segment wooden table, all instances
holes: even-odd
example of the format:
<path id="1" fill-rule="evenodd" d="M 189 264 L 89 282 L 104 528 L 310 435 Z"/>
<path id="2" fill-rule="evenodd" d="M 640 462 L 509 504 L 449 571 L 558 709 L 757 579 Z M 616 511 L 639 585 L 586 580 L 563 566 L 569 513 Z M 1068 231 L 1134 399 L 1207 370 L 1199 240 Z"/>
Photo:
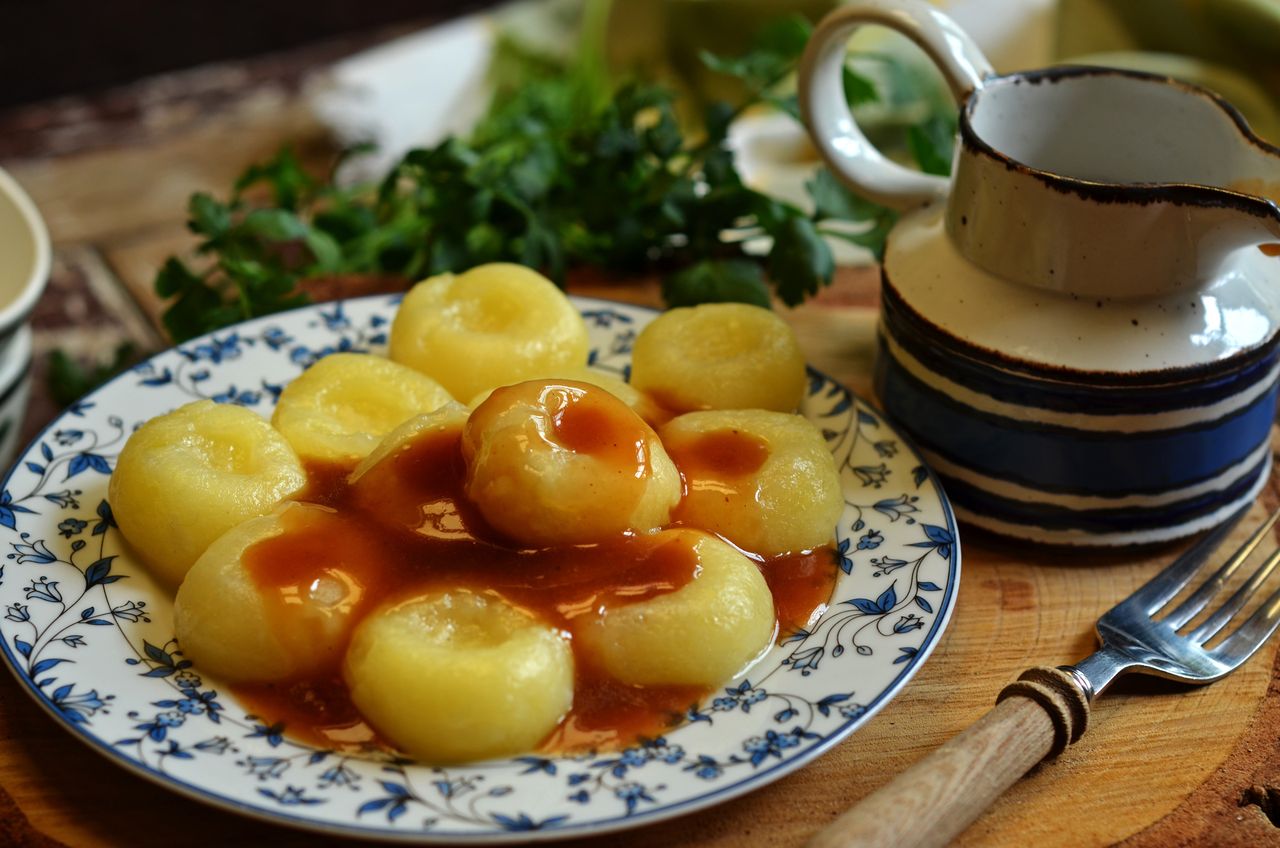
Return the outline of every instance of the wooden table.
<path id="1" fill-rule="evenodd" d="M 322 147 L 317 128 L 293 96 L 296 71 L 326 54 L 306 53 L 193 72 L 112 95 L 137 107 L 104 113 L 72 103 L 0 115 L 0 163 L 30 190 L 49 221 L 56 248 L 55 278 L 36 315 L 37 387 L 26 426 L 31 435 L 57 411 L 42 388 L 43 355 L 54 347 L 102 355 L 124 339 L 150 350 L 163 345 L 150 281 L 163 256 L 191 245 L 181 225 L 187 193 L 199 189 L 223 192 L 246 162 L 270 154 L 285 137 Z M 1091 650 L 1093 619 L 1170 558 L 1170 554 L 1057 557 L 1007 547 L 962 527 L 964 566 L 956 613 L 937 650 L 900 695 L 851 739 L 800 772 L 720 807 L 625 834 L 575 845 L 795 846 L 852 802 L 878 786 L 984 713 L 1001 687 L 1029 665 L 1069 663 Z M 1022 781 L 959 840 L 972 846 L 1059 846 L 1280 845 L 1280 669 L 1274 644 L 1239 672 L 1210 687 L 1192 690 L 1146 682 L 1123 683 L 1095 706 L 1093 727 L 1080 743 Z M 11 683 L 0 683 L 0 844 L 26 846 L 115 846 L 252 844 L 315 845 L 317 837 L 243 819 L 191 802 L 123 771 L 76 742 Z M 812 362 L 861 392 L 867 389 L 877 283 L 874 271 L 843 271 L 836 285 L 816 301 L 788 313 Z M 578 283 L 580 292 L 651 303 L 657 300 L 656 283 Z M 1260 501 L 1280 504 L 1280 488 L 1273 482 Z"/>

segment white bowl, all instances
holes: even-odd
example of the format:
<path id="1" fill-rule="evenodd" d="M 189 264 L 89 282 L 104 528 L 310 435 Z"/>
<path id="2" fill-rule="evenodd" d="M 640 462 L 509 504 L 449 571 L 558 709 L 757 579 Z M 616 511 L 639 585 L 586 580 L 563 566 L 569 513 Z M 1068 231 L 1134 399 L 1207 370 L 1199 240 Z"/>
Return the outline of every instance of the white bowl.
<path id="1" fill-rule="evenodd" d="M 32 201 L 7 172 L 0 168 L 0 343 L 8 339 L 26 319 L 43 291 L 49 275 L 51 260 L 49 237 L 45 225 Z"/>
<path id="2" fill-rule="evenodd" d="M 47 283 L 51 264 L 51 251 L 48 232 L 33 202 L 8 173 L 0 168 L 0 469 L 8 466 L 18 445 L 31 385 L 32 333 L 26 322 Z"/>

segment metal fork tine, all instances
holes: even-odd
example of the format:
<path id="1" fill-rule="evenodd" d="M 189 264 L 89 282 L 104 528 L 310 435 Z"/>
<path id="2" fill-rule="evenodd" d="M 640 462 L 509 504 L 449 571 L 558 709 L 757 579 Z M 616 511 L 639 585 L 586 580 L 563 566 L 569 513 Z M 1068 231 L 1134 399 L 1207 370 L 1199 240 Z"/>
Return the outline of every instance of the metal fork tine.
<path id="1" fill-rule="evenodd" d="M 1269 555 L 1261 567 L 1231 597 L 1202 624 L 1189 634 L 1188 638 L 1194 643 L 1202 644 L 1210 639 L 1237 613 L 1244 607 L 1248 600 L 1265 581 L 1280 563 L 1280 549 Z"/>
<path id="2" fill-rule="evenodd" d="M 1218 656 L 1221 661 L 1233 667 L 1244 661 L 1267 640 L 1280 624 L 1280 588 L 1270 596 L 1266 603 L 1252 614 L 1250 618 L 1212 652 Z"/>
<path id="3" fill-rule="evenodd" d="M 1164 619 L 1167 624 L 1176 630 L 1196 616 L 1223 587 L 1239 567 L 1252 553 L 1261 541 L 1271 530 L 1280 516 L 1279 508 L 1249 538 L 1195 593 L 1188 598 Z"/>
<path id="4" fill-rule="evenodd" d="M 1192 578 L 1235 526 L 1248 511 L 1247 505 L 1210 532 L 1134 593 L 1129 599 L 1140 604 L 1147 615 L 1153 615 L 1173 598 Z M 1259 531 L 1245 545 L 1256 546 L 1262 535 Z M 1269 529 L 1280 515 L 1280 510 L 1265 523 L 1265 528 Z"/>

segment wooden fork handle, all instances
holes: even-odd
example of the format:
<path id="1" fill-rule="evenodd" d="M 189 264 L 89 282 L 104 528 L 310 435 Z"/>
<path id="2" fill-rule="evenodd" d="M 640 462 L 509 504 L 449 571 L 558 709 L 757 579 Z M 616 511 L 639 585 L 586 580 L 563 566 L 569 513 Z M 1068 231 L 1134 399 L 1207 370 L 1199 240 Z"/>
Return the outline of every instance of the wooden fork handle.
<path id="1" fill-rule="evenodd" d="M 985 716 L 925 758 L 839 816 L 809 842 L 810 848 L 944 846 L 980 816 L 999 795 L 1044 758 L 1055 756 L 1084 733 L 1089 717 L 1088 699 L 1069 674 L 1056 668 L 1038 667 L 1029 670 L 1000 693 L 995 707 Z"/>

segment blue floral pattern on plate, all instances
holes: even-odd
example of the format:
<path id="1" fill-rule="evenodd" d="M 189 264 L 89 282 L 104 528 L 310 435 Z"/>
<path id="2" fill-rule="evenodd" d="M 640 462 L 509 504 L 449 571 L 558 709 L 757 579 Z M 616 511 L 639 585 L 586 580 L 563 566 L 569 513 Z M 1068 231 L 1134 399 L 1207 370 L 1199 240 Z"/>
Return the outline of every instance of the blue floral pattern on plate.
<path id="1" fill-rule="evenodd" d="M 840 574 L 831 606 L 809 628 L 789 633 L 755 666 L 690 708 L 668 733 L 623 750 L 566 756 L 529 756 L 437 769 L 386 753 L 360 755 L 320 749 L 291 740 L 285 727 L 248 714 L 225 687 L 199 673 L 173 638 L 171 597 L 129 556 L 106 499 L 108 474 L 129 432 L 146 419 L 198 398 L 243 405 L 268 417 L 282 386 L 319 357 L 335 351 L 382 351 L 398 298 L 374 297 L 311 307 L 246 323 L 160 354 L 71 407 L 30 446 L 0 488 L 0 635 L 3 655 L 25 690 L 72 731 L 115 760 L 160 783 L 219 805 L 306 827 L 410 841 L 500 841 L 615 829 L 701 808 L 763 785 L 806 763 L 860 726 L 914 673 L 941 636 L 956 596 L 961 560 L 954 519 L 938 484 L 911 447 L 876 412 L 826 376 L 812 371 L 801 411 L 820 428 L 836 459 L 848 504 L 836 532 Z M 574 299 L 589 324 L 592 365 L 627 376 L 632 342 L 653 311 L 607 301 Z"/>

